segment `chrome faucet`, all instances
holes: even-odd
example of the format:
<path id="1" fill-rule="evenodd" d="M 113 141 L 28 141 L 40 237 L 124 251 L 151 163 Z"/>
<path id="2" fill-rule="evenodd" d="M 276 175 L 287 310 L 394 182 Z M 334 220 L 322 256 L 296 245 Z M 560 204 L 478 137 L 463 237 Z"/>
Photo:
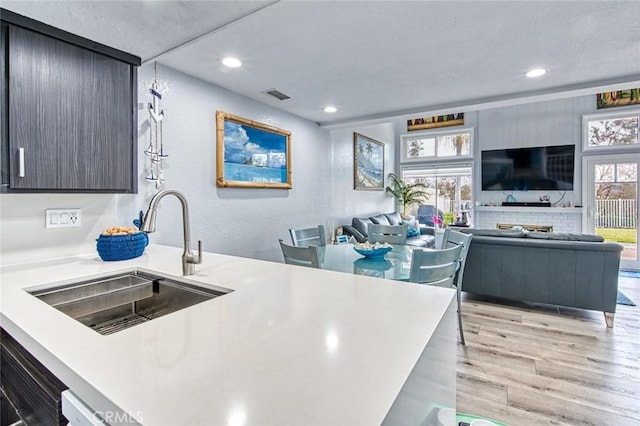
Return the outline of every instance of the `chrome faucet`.
<path id="1" fill-rule="evenodd" d="M 191 253 L 189 210 L 187 201 L 183 194 L 175 190 L 165 189 L 155 194 L 151 200 L 147 211 L 144 218 L 141 231 L 149 233 L 155 232 L 156 228 L 156 214 L 157 207 L 161 199 L 167 195 L 174 195 L 180 200 L 182 207 L 184 245 L 184 251 L 182 257 L 182 261 L 183 275 L 193 275 L 195 272 L 195 264 L 200 264 L 202 260 L 202 245 L 200 239 L 198 242 L 198 255 Z"/>

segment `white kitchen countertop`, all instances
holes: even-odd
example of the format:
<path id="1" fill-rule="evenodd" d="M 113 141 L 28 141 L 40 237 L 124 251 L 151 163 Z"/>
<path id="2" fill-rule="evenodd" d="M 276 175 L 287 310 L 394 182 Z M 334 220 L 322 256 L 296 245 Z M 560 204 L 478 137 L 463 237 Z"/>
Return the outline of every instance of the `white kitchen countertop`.
<path id="1" fill-rule="evenodd" d="M 380 425 L 455 295 L 452 290 L 204 252 L 203 260 L 189 280 L 235 290 L 230 293 L 105 337 L 28 294 L 23 289 L 135 269 L 181 277 L 181 249 L 151 244 L 140 258 L 117 262 L 102 262 L 96 254 L 1 268 L 0 307 L 2 326 L 50 369 L 84 401 L 98 411 L 108 411 L 117 406 L 145 425 Z"/>

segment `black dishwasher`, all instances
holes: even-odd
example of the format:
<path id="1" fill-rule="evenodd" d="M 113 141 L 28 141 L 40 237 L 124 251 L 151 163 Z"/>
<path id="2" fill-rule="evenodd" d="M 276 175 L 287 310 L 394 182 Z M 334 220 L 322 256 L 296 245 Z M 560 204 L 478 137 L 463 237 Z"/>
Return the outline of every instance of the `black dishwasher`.
<path id="1" fill-rule="evenodd" d="M 68 425 L 67 421 L 62 414 L 61 407 L 61 393 L 68 388 L 37 360 L 11 336 L 4 329 L 0 329 L 0 387 L 2 391 L 2 416 L 0 414 L 1 426 L 17 425 Z"/>
<path id="2" fill-rule="evenodd" d="M 0 391 L 0 426 L 20 426 L 24 425 L 19 416 L 16 409 L 8 400 L 4 394 L 1 388 Z"/>

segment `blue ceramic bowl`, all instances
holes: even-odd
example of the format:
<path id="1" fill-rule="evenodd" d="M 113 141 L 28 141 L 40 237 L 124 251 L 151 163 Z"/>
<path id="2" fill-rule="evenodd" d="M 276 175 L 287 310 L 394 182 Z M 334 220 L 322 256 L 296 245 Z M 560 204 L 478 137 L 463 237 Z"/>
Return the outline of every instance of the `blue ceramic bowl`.
<path id="1" fill-rule="evenodd" d="M 385 254 L 391 251 L 392 251 L 392 247 L 384 247 L 376 249 L 369 250 L 365 250 L 354 247 L 354 250 L 358 253 L 368 258 L 383 258 Z"/>

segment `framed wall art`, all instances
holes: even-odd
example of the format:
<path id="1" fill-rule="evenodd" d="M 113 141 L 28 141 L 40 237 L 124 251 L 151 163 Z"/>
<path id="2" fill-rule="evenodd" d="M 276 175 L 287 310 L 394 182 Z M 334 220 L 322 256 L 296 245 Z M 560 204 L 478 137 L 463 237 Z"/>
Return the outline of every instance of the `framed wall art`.
<path id="1" fill-rule="evenodd" d="M 640 88 L 634 88 L 630 89 L 609 92 L 597 93 L 596 98 L 597 109 L 609 108 L 612 107 L 634 105 L 640 105 Z"/>
<path id="2" fill-rule="evenodd" d="M 347 244 L 349 240 L 349 237 L 346 235 L 337 235 L 336 238 L 336 243 L 339 244 Z"/>
<path id="3" fill-rule="evenodd" d="M 221 187 L 268 188 L 292 189 L 290 144 L 291 132 L 221 111 L 216 111 L 217 133 L 217 157 L 216 161 L 217 169 L 216 186 Z"/>
<path id="4" fill-rule="evenodd" d="M 384 143 L 372 139 L 366 136 L 354 132 L 354 189 L 359 190 L 384 190 Z"/>
<path id="5" fill-rule="evenodd" d="M 455 126 L 464 124 L 464 113 L 455 113 L 457 114 L 452 114 L 436 116 L 421 117 L 407 120 L 407 130 L 410 131 Z"/>

